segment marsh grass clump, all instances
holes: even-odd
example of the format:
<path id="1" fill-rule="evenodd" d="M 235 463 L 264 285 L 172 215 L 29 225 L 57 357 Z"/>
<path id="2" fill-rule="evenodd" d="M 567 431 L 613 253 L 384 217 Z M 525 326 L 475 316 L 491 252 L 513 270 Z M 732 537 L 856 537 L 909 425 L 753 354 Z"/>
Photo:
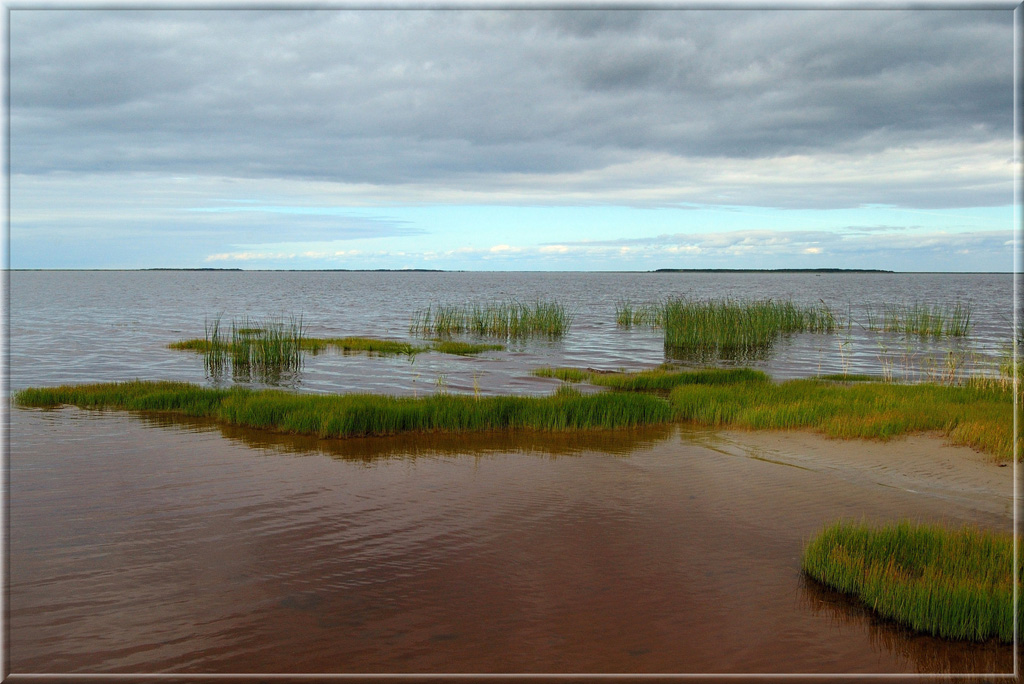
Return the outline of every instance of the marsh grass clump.
<path id="1" fill-rule="evenodd" d="M 410 326 L 410 334 L 428 337 L 449 337 L 453 335 L 464 334 L 503 339 L 521 339 L 531 337 L 557 338 L 563 336 L 571 325 L 574 316 L 562 303 L 555 301 L 537 301 L 531 305 L 513 301 L 497 303 L 464 305 L 432 305 L 416 313 Z"/>
<path id="2" fill-rule="evenodd" d="M 136 411 L 153 411 L 209 417 L 223 423 L 281 432 L 331 437 L 390 435 L 405 432 L 453 432 L 526 429 L 551 430 L 608 429 L 671 422 L 672 410 L 666 401 L 649 395 L 617 393 L 584 394 L 563 393 L 545 397 L 475 397 L 439 393 L 422 399 L 360 394 L 330 395 L 297 394 L 276 390 L 253 390 L 245 388 L 210 389 L 184 383 L 135 381 L 131 382 L 27 389 L 16 393 L 13 400 L 20 406 L 52 407 L 68 403 L 85 408 L 108 408 Z"/>
<path id="3" fill-rule="evenodd" d="M 952 531 L 939 527 L 902 522 L 874 528 L 861 524 L 839 522 L 826 528 L 808 543 L 802 556 L 802 570 L 812 578 L 844 593 L 853 595 L 878 614 L 920 632 L 951 639 L 983 641 L 994 638 L 1007 643 L 1012 642 L 1014 635 L 1014 580 L 1013 537 L 968 528 Z M 1024 606 L 1018 604 L 1018 619 L 1024 616 Z"/>
<path id="4" fill-rule="evenodd" d="M 278 380 L 285 373 L 298 371 L 301 367 L 304 344 L 303 329 L 301 319 L 271 319 L 256 321 L 246 318 L 242 322 L 232 321 L 230 331 L 225 330 L 219 317 L 204 324 L 204 338 L 178 341 L 167 345 L 171 349 L 195 351 L 204 354 L 204 368 L 210 377 L 220 378 L 230 366 L 233 377 L 246 379 L 254 377 L 264 381 Z"/>
<path id="5" fill-rule="evenodd" d="M 665 333 L 665 350 L 670 356 L 686 358 L 693 357 L 747 358 L 762 354 L 771 348 L 780 335 L 798 332 L 832 333 L 841 325 L 837 317 L 827 305 L 802 307 L 790 301 L 724 299 L 720 300 L 700 301 L 685 299 L 670 299 L 664 303 L 661 318 Z"/>
<path id="6" fill-rule="evenodd" d="M 287 371 L 296 371 L 301 367 L 303 330 L 301 319 L 291 319 L 286 322 L 282 319 L 253 322 L 247 319 L 243 325 L 232 324 L 230 351 L 233 373 L 249 373 L 264 377 Z"/>
<path id="7" fill-rule="evenodd" d="M 966 337 L 971 333 L 972 304 L 957 301 L 953 304 L 945 303 L 928 304 L 921 302 L 906 304 L 887 303 L 882 306 L 882 311 L 877 313 L 869 307 L 866 313 L 868 330 L 918 336 L 923 338 Z"/>

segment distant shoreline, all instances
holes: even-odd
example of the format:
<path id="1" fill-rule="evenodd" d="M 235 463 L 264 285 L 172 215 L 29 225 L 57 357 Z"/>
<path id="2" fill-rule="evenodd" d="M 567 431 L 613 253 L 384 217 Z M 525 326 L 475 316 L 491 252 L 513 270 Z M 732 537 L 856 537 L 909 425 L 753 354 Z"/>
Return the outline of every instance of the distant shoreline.
<path id="1" fill-rule="evenodd" d="M 231 268 L 188 268 L 157 267 L 153 268 L 15 268 L 3 269 L 9 272 L 218 272 L 245 272 L 250 273 L 261 272 L 300 273 L 304 272 L 339 273 L 581 273 L 623 273 L 646 274 L 699 273 L 715 273 L 844 274 L 888 274 L 919 275 L 932 274 L 966 275 L 975 274 L 998 275 L 1013 275 L 1013 271 L 897 271 L 880 269 L 802 268 L 754 269 L 698 268 L 687 269 L 666 268 L 644 271 L 617 270 L 601 271 L 482 271 L 431 269 L 253 269 Z"/>
<path id="2" fill-rule="evenodd" d="M 705 269 L 695 268 L 689 269 L 661 268 L 650 272 L 655 273 L 769 273 L 896 273 L 895 271 L 878 269 L 854 269 L 832 268 L 788 268 L 766 269 L 726 269 L 722 268 L 712 269 Z"/>

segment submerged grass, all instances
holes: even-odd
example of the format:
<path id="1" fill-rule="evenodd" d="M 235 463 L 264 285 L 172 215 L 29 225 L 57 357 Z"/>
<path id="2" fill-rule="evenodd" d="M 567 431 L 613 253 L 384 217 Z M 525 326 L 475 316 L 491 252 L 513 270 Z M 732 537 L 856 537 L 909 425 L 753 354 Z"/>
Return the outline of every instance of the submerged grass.
<path id="1" fill-rule="evenodd" d="M 336 395 L 304 395 L 275 390 L 209 389 L 185 383 L 137 381 L 130 382 L 26 389 L 15 394 L 14 401 L 20 406 L 51 407 L 66 404 L 87 408 L 109 408 L 137 411 L 156 411 L 210 417 L 224 423 L 281 432 L 316 435 L 320 437 L 344 437 L 386 435 L 414 431 L 472 431 L 516 429 L 565 430 L 626 427 L 669 422 L 673 412 L 665 400 L 643 394 L 603 393 L 591 396 L 565 392 L 546 397 L 475 397 L 441 394 L 418 399 L 358 394 Z"/>
<path id="2" fill-rule="evenodd" d="M 412 356 L 427 351 L 464 356 L 477 354 L 486 351 L 499 351 L 504 349 L 504 345 L 462 342 L 450 340 L 436 340 L 428 346 L 416 345 L 407 342 L 363 337 L 348 337 L 316 338 L 303 336 L 299 341 L 299 350 L 317 354 L 329 349 L 336 349 L 346 353 L 364 353 L 383 356 L 401 355 Z M 185 350 L 214 355 L 222 354 L 232 358 L 240 352 L 244 357 L 245 352 L 236 348 L 234 339 L 229 340 L 222 337 L 212 336 L 208 333 L 205 338 L 183 340 L 169 344 L 168 349 Z M 260 339 L 264 335 L 253 328 L 249 328 L 244 339 Z"/>
<path id="3" fill-rule="evenodd" d="M 478 343 L 450 340 L 435 340 L 430 348 L 441 353 L 464 356 L 475 355 L 487 351 L 501 351 L 505 349 L 505 346 L 500 344 Z"/>
<path id="4" fill-rule="evenodd" d="M 433 305 L 416 313 L 410 326 L 410 333 L 427 337 L 446 337 L 458 334 L 468 334 L 505 339 L 519 339 L 531 337 L 544 337 L 555 338 L 563 336 L 570 327 L 574 316 L 562 303 L 555 301 L 537 301 L 531 305 L 514 301 L 471 305 Z"/>
<path id="5" fill-rule="evenodd" d="M 828 527 L 807 544 L 802 559 L 802 569 L 811 577 L 835 589 L 855 596 L 880 615 L 918 631 L 945 638 L 979 641 L 995 638 L 1003 642 L 1012 642 L 1014 634 L 1013 537 L 964 528 L 956 531 L 905 522 L 876 528 L 840 521 Z M 1024 618 L 1024 601 L 1018 605 L 1018 619 Z"/>
<path id="6" fill-rule="evenodd" d="M 426 350 L 427 347 L 417 346 L 406 342 L 360 337 L 342 337 L 340 338 L 307 338 L 303 340 L 302 349 L 316 354 L 330 348 L 338 349 L 344 353 L 360 352 L 376 355 L 403 355 L 412 356 Z"/>
<path id="7" fill-rule="evenodd" d="M 575 368 L 541 368 L 532 370 L 531 374 L 538 377 L 555 378 L 570 383 L 589 382 L 591 377 L 596 374 L 592 371 Z"/>

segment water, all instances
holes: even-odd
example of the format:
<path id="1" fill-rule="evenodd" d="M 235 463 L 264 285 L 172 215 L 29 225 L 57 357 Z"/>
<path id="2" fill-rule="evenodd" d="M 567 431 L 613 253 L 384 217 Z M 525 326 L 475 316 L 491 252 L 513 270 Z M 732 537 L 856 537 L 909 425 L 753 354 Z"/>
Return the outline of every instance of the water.
<path id="1" fill-rule="evenodd" d="M 14 672 L 818 672 L 1010 671 L 1010 647 L 961 645 L 920 637 L 874 619 L 863 610 L 800 577 L 798 559 L 805 538 L 836 517 L 903 518 L 1007 528 L 1009 490 L 973 499 L 955 482 L 921 497 L 923 479 L 903 488 L 863 470 L 836 474 L 828 460 L 800 461 L 802 449 L 770 454 L 736 440 L 666 428 L 548 440 L 541 435 L 486 440 L 436 437 L 421 445 L 391 439 L 320 443 L 184 421 L 66 410 L 14 412 L 11 482 L 11 664 Z"/>
<path id="2" fill-rule="evenodd" d="M 544 366 L 578 366 L 609 370 L 651 368 L 666 361 L 662 331 L 645 328 L 621 329 L 615 323 L 615 306 L 619 301 L 656 302 L 671 296 L 791 299 L 806 306 L 823 302 L 857 322 L 835 335 L 801 334 L 782 339 L 768 358 L 744 362 L 782 379 L 841 372 L 884 374 L 918 380 L 946 374 L 952 351 L 958 368 L 981 373 L 995 373 L 1000 356 L 1007 354 L 1012 334 L 1012 275 L 1006 274 L 803 274 L 539 273 L 135 272 L 12 272 L 11 277 L 11 387 L 148 378 L 208 382 L 199 355 L 166 349 L 166 345 L 179 339 L 203 337 L 206 320 L 301 316 L 309 336 L 363 336 L 418 341 L 407 332 L 416 312 L 438 302 L 455 304 L 557 298 L 577 314 L 569 333 L 559 341 L 512 343 L 505 352 L 487 352 L 474 359 L 426 352 L 413 358 L 372 358 L 331 352 L 307 356 L 301 373 L 284 384 L 307 392 L 365 392 L 412 395 L 436 392 L 546 394 L 559 385 L 557 380 L 536 378 L 529 371 Z M 931 340 L 865 331 L 867 310 L 880 311 L 885 304 L 951 303 L 971 303 L 973 328 L 970 340 Z"/>
<path id="3" fill-rule="evenodd" d="M 51 411 L 15 409 L 10 412 L 9 664 L 14 673 L 304 673 L 571 672 L 668 673 L 1010 672 L 1014 658 L 1010 646 L 960 644 L 918 636 L 884 622 L 801 576 L 798 557 L 806 537 L 838 517 L 917 520 L 1009 530 L 1012 523 L 1010 474 L 962 449 L 941 449 L 922 437 L 888 445 L 830 442 L 807 436 L 719 433 L 671 427 L 576 434 L 428 435 L 382 439 L 320 440 L 218 426 L 206 421 L 63 408 Z M 165 349 L 169 341 L 202 335 L 204 317 L 302 315 L 310 335 L 360 335 L 405 339 L 412 314 L 431 303 L 557 297 L 578 311 L 572 330 L 561 342 L 526 342 L 473 359 L 422 353 L 415 360 L 333 354 L 310 357 L 289 386 L 304 392 L 368 391 L 410 395 L 441 391 L 544 394 L 559 384 L 528 373 L 545 365 L 640 369 L 665 361 L 659 331 L 617 329 L 613 311 L 618 300 L 654 301 L 669 295 L 791 298 L 811 304 L 819 298 L 842 310 L 876 302 L 973 301 L 975 330 L 967 346 L 979 366 L 997 359 L 1010 334 L 1010 278 L 996 275 L 522 274 L 136 272 L 11 273 L 11 388 L 137 378 L 208 382 L 200 356 Z M 850 338 L 798 335 L 758 364 L 778 377 L 878 370 L 877 336 L 853 327 Z M 925 374 L 924 354 L 948 354 L 939 344 L 893 340 L 913 347 L 908 372 Z"/>

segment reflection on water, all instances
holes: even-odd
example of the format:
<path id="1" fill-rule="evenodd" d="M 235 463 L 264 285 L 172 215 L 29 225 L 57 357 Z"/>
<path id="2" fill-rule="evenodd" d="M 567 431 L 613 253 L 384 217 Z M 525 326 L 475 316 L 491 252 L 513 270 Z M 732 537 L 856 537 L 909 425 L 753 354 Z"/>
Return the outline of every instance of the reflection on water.
<path id="1" fill-rule="evenodd" d="M 938 673 L 971 675 L 1007 673 L 1013 671 L 1013 649 L 994 640 L 984 643 L 950 641 L 916 633 L 911 630 L 879 617 L 854 599 L 832 589 L 804 575 L 801 582 L 800 603 L 816 615 L 828 617 L 834 625 L 848 628 L 858 624 L 867 633 L 870 643 L 877 649 L 897 654 L 913 663 L 917 672 L 932 674 Z"/>
<path id="2" fill-rule="evenodd" d="M 675 348 L 666 350 L 666 359 L 670 362 L 679 362 L 690 366 L 701 367 L 709 366 L 726 367 L 742 367 L 763 365 L 775 355 L 777 345 L 773 343 L 757 349 L 741 351 L 722 351 L 717 353 L 704 350 L 694 351 Z M 780 341 L 785 340 L 786 336 L 780 335 Z"/>
<path id="3" fill-rule="evenodd" d="M 256 449 L 292 454 L 322 454 L 343 460 L 368 461 L 383 458 L 405 458 L 468 455 L 477 456 L 502 453 L 516 453 L 557 457 L 592 452 L 619 455 L 628 455 L 671 437 L 676 431 L 675 427 L 667 424 L 616 430 L 592 430 L 573 432 L 549 432 L 529 430 L 458 433 L 406 433 L 385 437 L 368 437 L 341 439 L 324 439 L 313 436 L 285 434 L 217 423 L 210 419 L 171 415 L 140 414 L 134 414 L 145 423 L 156 426 L 177 427 L 201 432 L 217 430 L 226 438 Z"/>
<path id="4" fill-rule="evenodd" d="M 960 662 L 1006 671 L 1013 649 L 924 640 L 872 623 L 861 614 L 820 607 L 832 599 L 807 587 L 798 569 L 804 541 L 835 517 L 902 518 L 1000 528 L 1010 520 L 947 498 L 847 479 L 830 469 L 796 468 L 703 447 L 705 437 L 672 428 L 619 433 L 485 435 L 325 442 L 227 429 L 207 423 L 68 409 L 18 410 L 11 412 L 10 505 L 10 661 L 13 672 L 340 673 L 544 672 L 701 673 L 950 671 Z"/>

